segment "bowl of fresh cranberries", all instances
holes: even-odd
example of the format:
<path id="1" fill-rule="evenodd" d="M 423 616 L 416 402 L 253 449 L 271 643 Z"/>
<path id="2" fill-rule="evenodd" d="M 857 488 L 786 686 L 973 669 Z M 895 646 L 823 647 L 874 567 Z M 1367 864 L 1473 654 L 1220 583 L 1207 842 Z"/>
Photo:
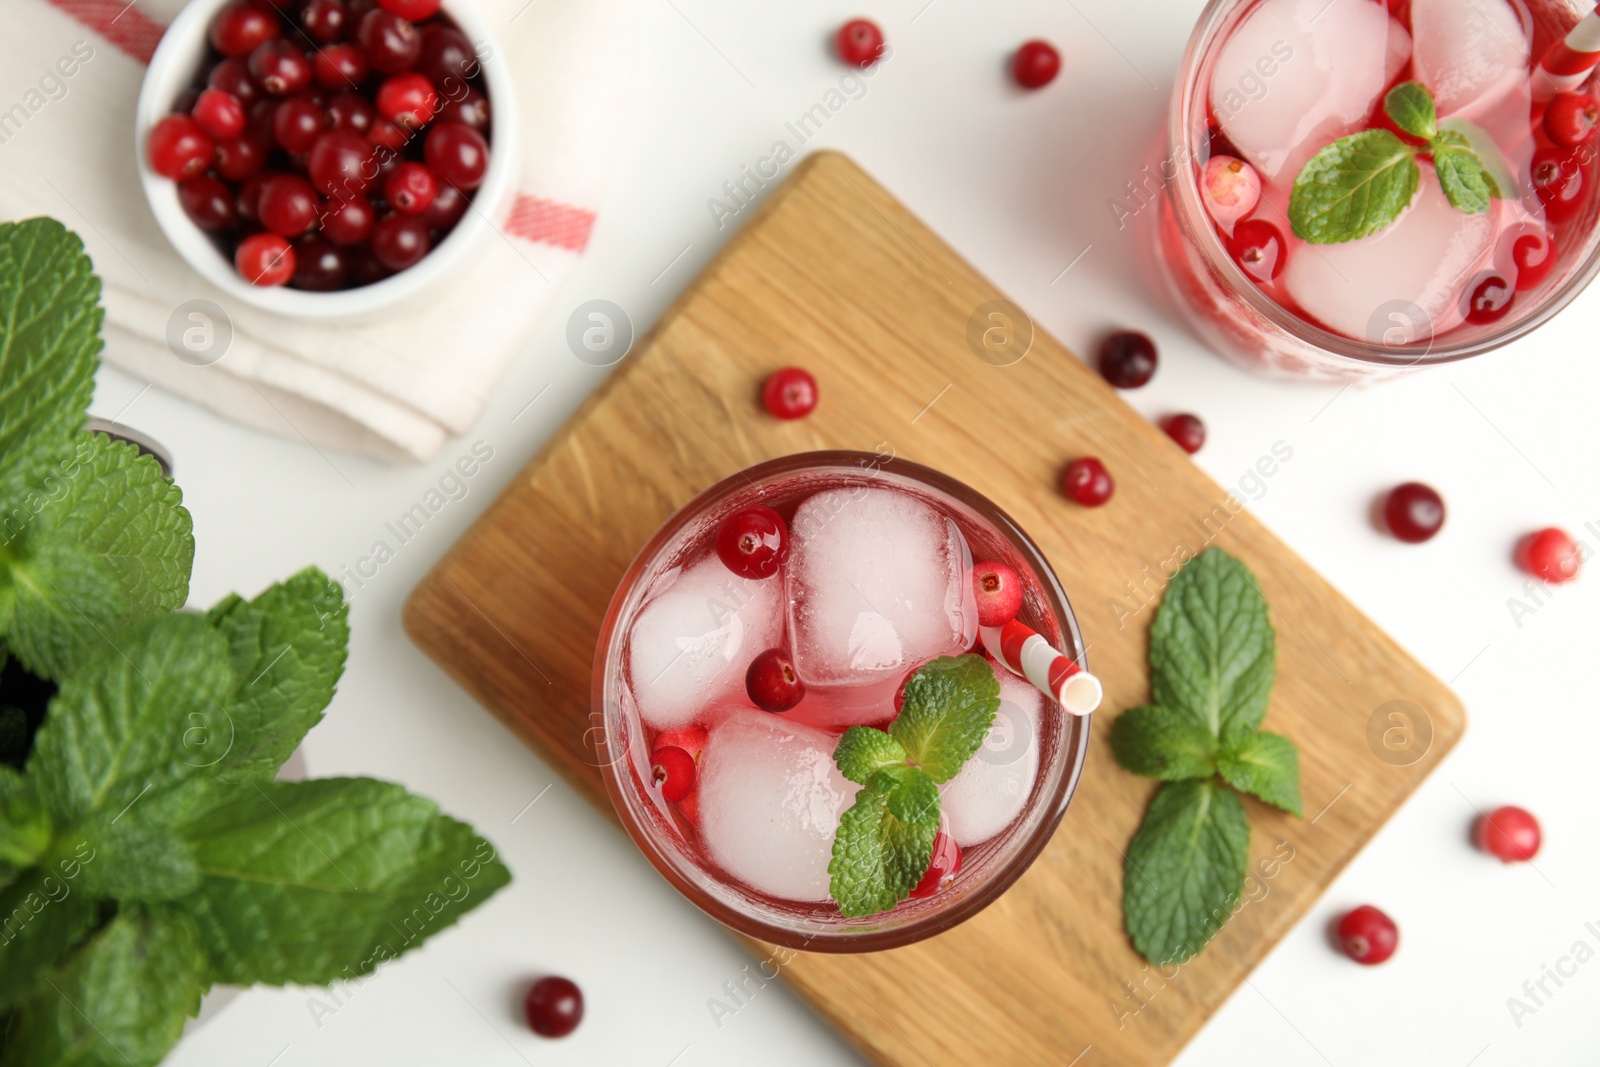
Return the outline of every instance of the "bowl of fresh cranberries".
<path id="1" fill-rule="evenodd" d="M 411 301 L 448 277 L 474 244 L 508 209 L 516 149 L 514 101 L 508 64 L 470 0 L 192 0 L 168 28 L 147 70 L 137 109 L 137 154 L 143 188 L 159 224 L 185 260 L 211 282 L 242 301 L 285 315 L 321 318 L 360 316 Z"/>

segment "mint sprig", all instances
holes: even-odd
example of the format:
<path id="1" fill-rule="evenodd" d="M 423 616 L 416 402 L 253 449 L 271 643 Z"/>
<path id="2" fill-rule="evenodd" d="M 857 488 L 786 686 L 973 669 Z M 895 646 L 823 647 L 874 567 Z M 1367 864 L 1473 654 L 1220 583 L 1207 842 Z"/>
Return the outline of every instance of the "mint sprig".
<path id="1" fill-rule="evenodd" d="M 906 898 L 928 870 L 940 819 L 939 785 L 954 777 L 982 744 L 993 725 L 1000 703 L 999 683 L 981 655 L 937 658 L 920 668 L 906 684 L 900 713 L 886 731 L 858 725 L 847 730 L 834 750 L 834 759 L 843 776 L 863 786 L 841 818 L 829 866 L 831 895 L 844 916 L 863 917 L 887 911 Z"/>
<path id="2" fill-rule="evenodd" d="M 1343 243 L 1378 232 L 1398 219 L 1416 195 L 1422 175 L 1416 156 L 1430 153 L 1443 193 L 1456 209 L 1469 215 L 1487 212 L 1490 200 L 1503 194 L 1470 141 L 1457 131 L 1440 130 L 1433 97 L 1420 82 L 1405 82 L 1389 91 L 1384 100 L 1385 112 L 1398 128 L 1425 143 L 1420 147 L 1409 144 L 1388 129 L 1370 129 L 1338 139 L 1323 147 L 1303 166 L 1292 187 L 1288 215 L 1294 235 L 1312 244 Z"/>
<path id="3" fill-rule="evenodd" d="M 1299 816 L 1302 812 L 1297 750 L 1286 737 L 1260 731 L 1275 675 L 1275 637 L 1264 598 L 1245 564 L 1216 547 L 1185 564 L 1169 585 L 1150 631 L 1151 688 L 1156 705 L 1127 710 L 1112 724 L 1112 754 L 1126 770 L 1167 783 L 1156 792 L 1128 849 L 1124 877 L 1124 916 L 1134 947 L 1151 962 L 1163 964 L 1190 959 L 1223 927 L 1240 895 L 1248 862 L 1249 826 L 1236 789 Z"/>

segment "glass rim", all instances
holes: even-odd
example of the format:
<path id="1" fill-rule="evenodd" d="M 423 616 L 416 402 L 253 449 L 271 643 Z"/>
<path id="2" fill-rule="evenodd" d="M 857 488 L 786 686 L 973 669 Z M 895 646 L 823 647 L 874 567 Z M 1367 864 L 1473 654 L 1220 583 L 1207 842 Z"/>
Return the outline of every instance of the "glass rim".
<path id="1" fill-rule="evenodd" d="M 1088 670 L 1086 650 L 1078 622 L 1053 568 L 1033 540 L 997 505 L 962 482 L 913 461 L 850 450 L 825 450 L 782 456 L 743 468 L 699 493 L 670 516 L 638 552 L 618 583 L 597 638 L 591 690 L 592 711 L 601 721 L 606 758 L 599 761 L 608 796 L 622 826 L 657 871 L 697 907 L 737 933 L 784 948 L 821 953 L 871 952 L 908 945 L 947 930 L 974 916 L 1005 893 L 1034 862 L 1053 838 L 1081 779 L 1089 745 L 1090 716 L 1073 716 L 1062 711 L 1061 742 L 1047 771 L 1056 777 L 1052 789 L 1016 816 L 1021 821 L 1036 813 L 1036 823 L 1020 838 L 1008 842 L 981 884 L 953 898 L 948 906 L 932 908 L 893 925 L 821 925 L 814 922 L 783 924 L 738 908 L 726 897 L 713 894 L 707 886 L 728 885 L 727 878 L 713 875 L 709 864 L 687 862 L 677 850 L 668 851 L 656 840 L 658 832 L 625 779 L 627 760 L 624 749 L 613 749 L 613 728 L 622 713 L 608 690 L 613 660 L 620 646 L 623 609 L 651 565 L 688 523 L 734 492 L 762 482 L 829 468 L 860 470 L 867 464 L 945 494 L 989 523 L 1035 572 L 1043 603 L 1058 625 L 1066 651 Z"/>
<path id="2" fill-rule="evenodd" d="M 1327 330 L 1284 308 L 1254 284 L 1230 256 L 1208 220 L 1197 181 L 1179 180 L 1195 157 L 1195 132 L 1187 121 L 1196 98 L 1202 58 L 1208 53 L 1231 13 L 1261 0 L 1208 0 L 1185 47 L 1169 109 L 1166 164 L 1182 159 L 1180 174 L 1165 183 L 1181 208 L 1174 216 L 1208 265 L 1251 310 L 1303 343 L 1336 356 L 1382 368 L 1397 369 L 1438 365 L 1481 355 L 1514 342 L 1549 321 L 1575 299 L 1600 272 L 1600 222 L 1586 236 L 1583 259 L 1560 285 L 1545 295 L 1534 311 L 1511 323 L 1467 341 L 1439 344 L 1432 337 L 1418 352 L 1404 348 L 1364 342 Z"/>

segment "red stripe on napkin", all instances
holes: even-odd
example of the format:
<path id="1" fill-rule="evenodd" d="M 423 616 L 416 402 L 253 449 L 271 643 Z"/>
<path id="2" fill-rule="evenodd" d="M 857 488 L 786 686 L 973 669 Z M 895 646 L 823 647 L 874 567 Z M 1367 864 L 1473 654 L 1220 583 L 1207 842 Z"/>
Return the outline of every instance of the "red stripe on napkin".
<path id="1" fill-rule="evenodd" d="M 49 0 L 52 4 L 81 23 L 129 56 L 144 64 L 148 64 L 166 27 L 147 16 L 128 0 Z"/>
<path id="2" fill-rule="evenodd" d="M 505 227 L 507 232 L 533 242 L 541 242 L 579 252 L 586 248 L 596 217 L 592 211 L 525 194 L 518 194 Z"/>

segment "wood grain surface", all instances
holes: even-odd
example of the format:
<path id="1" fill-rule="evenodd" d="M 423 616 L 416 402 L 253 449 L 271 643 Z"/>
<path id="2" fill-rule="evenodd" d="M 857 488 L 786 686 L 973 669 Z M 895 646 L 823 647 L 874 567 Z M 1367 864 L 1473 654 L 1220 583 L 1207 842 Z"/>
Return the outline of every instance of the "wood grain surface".
<path id="1" fill-rule="evenodd" d="M 637 549 L 681 502 L 743 467 L 778 455 L 824 448 L 887 449 L 963 480 L 1010 512 L 1046 552 L 1071 597 L 1106 695 L 1079 790 L 1049 848 L 1007 895 L 964 926 L 905 949 L 858 956 L 793 955 L 781 968 L 788 983 L 877 1063 L 898 1065 L 1166 1064 L 1458 739 L 1466 723 L 1458 700 L 1239 505 L 1294 459 L 1289 444 L 1264 442 L 1260 462 L 1230 487 L 1219 486 L 1062 345 L 1017 318 L 1015 335 L 991 334 L 988 359 L 977 355 L 998 292 L 847 158 L 825 153 L 807 158 L 411 596 L 404 623 L 415 641 L 581 791 L 609 811 L 594 757 L 589 681 L 596 634 L 615 585 Z M 1253 830 L 1246 900 L 1213 944 L 1182 968 L 1156 971 L 1131 950 L 1120 916 L 1123 854 L 1154 787 L 1115 766 L 1106 741 L 1111 715 L 1148 699 L 1147 628 L 1168 569 L 1211 542 L 1244 559 L 1258 577 L 1278 632 L 1278 679 L 1265 727 L 1292 737 L 1302 754 L 1305 820 L 1246 800 Z M 804 364 L 820 379 L 821 405 L 809 419 L 785 424 L 760 412 L 759 382 L 786 364 Z M 1070 505 L 1054 488 L 1065 460 L 1098 454 L 1118 479 L 1115 499 L 1099 510 Z"/>

